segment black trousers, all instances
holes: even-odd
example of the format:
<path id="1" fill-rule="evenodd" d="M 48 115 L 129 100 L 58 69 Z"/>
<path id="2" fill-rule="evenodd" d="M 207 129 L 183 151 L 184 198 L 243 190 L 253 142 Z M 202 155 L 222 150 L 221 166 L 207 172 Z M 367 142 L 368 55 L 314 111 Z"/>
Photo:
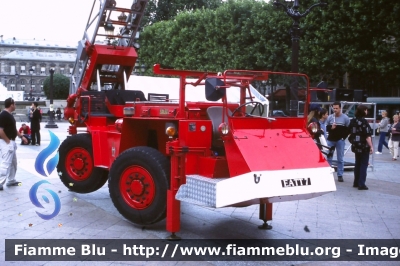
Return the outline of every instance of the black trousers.
<path id="1" fill-rule="evenodd" d="M 36 130 L 31 129 L 31 141 L 32 145 L 38 144 L 40 145 L 41 136 L 40 135 L 40 129 Z"/>

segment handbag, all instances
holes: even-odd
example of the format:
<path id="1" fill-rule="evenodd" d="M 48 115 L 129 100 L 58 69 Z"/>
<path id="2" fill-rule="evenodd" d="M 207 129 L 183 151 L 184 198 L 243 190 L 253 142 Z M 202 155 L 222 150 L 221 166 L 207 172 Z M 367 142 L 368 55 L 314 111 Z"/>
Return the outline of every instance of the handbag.
<path id="1" fill-rule="evenodd" d="M 376 131 L 378 135 L 380 132 L 380 128 L 378 127 Z"/>

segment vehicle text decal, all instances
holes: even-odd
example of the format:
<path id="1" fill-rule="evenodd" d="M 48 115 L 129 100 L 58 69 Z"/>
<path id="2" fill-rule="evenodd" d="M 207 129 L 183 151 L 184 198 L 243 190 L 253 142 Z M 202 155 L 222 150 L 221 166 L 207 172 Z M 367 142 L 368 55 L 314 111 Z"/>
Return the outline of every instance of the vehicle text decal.
<path id="1" fill-rule="evenodd" d="M 292 187 L 303 186 L 307 186 L 311 185 L 311 178 L 300 178 L 296 179 L 287 179 L 281 180 L 282 186 L 283 187 Z"/>

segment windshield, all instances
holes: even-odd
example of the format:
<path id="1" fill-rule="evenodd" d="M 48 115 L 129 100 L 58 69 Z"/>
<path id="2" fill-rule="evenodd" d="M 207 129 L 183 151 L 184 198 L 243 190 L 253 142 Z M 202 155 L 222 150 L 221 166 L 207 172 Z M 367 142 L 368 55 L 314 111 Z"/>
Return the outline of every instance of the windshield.
<path id="1" fill-rule="evenodd" d="M 305 102 L 307 101 L 307 95 L 308 79 L 304 76 L 299 76 L 288 74 L 275 73 L 268 75 L 268 79 L 262 80 L 257 80 L 252 82 L 252 86 L 259 92 L 267 98 L 269 103 L 268 117 L 303 117 L 304 115 Z"/>

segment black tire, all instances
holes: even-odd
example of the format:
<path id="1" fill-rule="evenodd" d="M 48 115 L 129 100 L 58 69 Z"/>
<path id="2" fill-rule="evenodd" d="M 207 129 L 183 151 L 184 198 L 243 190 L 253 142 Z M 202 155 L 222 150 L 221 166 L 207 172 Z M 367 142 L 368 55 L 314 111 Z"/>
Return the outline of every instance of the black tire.
<path id="1" fill-rule="evenodd" d="M 166 218 L 166 209 L 167 191 L 169 187 L 170 167 L 169 160 L 157 150 L 149 147 L 135 147 L 125 151 L 119 155 L 112 165 L 109 174 L 109 192 L 114 205 L 120 213 L 127 219 L 136 224 L 145 225 L 153 224 Z"/>
<path id="2" fill-rule="evenodd" d="M 93 162 L 93 152 L 91 136 L 88 134 L 78 134 L 67 137 L 60 146 L 58 151 L 59 153 L 59 161 L 57 166 L 57 170 L 60 175 L 60 179 L 69 190 L 79 193 L 89 193 L 97 190 L 104 185 L 108 178 L 108 171 L 102 168 L 94 167 Z"/>

